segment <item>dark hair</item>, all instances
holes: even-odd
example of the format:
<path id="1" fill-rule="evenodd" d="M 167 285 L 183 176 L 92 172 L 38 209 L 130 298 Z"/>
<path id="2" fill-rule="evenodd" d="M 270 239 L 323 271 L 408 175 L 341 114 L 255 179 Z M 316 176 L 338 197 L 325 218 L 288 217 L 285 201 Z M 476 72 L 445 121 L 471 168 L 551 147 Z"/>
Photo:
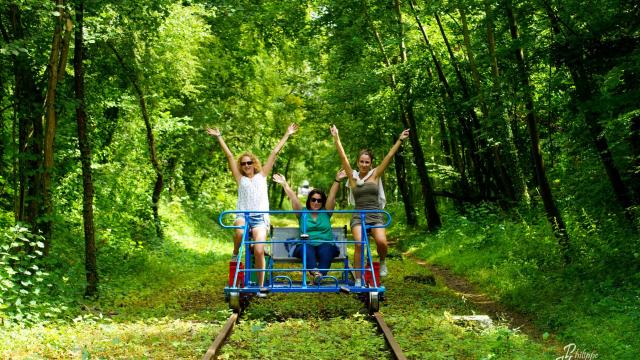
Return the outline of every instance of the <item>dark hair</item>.
<path id="1" fill-rule="evenodd" d="M 310 205 L 311 199 L 313 195 L 318 194 L 321 196 L 322 204 L 321 209 L 324 209 L 327 201 L 327 197 L 324 191 L 318 189 L 314 189 L 309 192 L 306 202 L 306 208 L 310 210 Z"/>
<path id="2" fill-rule="evenodd" d="M 356 161 L 360 161 L 359 160 L 362 155 L 366 155 L 370 157 L 371 163 L 373 164 L 374 159 L 373 152 L 369 149 L 362 149 L 359 153 L 357 158 Z"/>

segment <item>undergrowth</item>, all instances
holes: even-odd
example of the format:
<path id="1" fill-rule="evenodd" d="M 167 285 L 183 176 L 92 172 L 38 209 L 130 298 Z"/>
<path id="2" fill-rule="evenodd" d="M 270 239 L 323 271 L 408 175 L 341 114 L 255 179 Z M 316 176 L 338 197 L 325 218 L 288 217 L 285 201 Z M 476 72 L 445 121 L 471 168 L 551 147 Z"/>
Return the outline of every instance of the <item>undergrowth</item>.
<path id="1" fill-rule="evenodd" d="M 468 278 L 497 300 L 533 318 L 539 329 L 547 334 L 555 334 L 562 344 L 575 344 L 577 351 L 598 353 L 601 358 L 634 359 L 640 349 L 640 339 L 636 336 L 640 329 L 640 278 L 636 234 L 615 217 L 609 216 L 602 222 L 585 213 L 578 216 L 565 215 L 572 241 L 572 263 L 568 265 L 562 263 L 557 243 L 544 216 L 535 210 L 515 210 L 506 213 L 487 204 L 475 207 L 467 207 L 464 214 L 452 212 L 444 215 L 444 226 L 436 234 L 426 234 L 419 230 L 409 231 L 400 242 L 400 248 L 432 263 L 443 265 Z"/>
<path id="2" fill-rule="evenodd" d="M 0 329 L 0 357 L 15 359 L 120 358 L 133 359 L 166 359 L 201 358 L 231 312 L 224 300 L 223 287 L 227 280 L 232 231 L 220 229 L 213 220 L 213 215 L 204 209 L 182 207 L 178 202 L 165 205 L 166 237 L 163 243 L 152 243 L 142 248 L 102 248 L 111 252 L 109 261 L 101 263 L 100 298 L 82 299 L 82 278 L 62 279 L 81 270 L 82 263 L 72 264 L 65 269 L 56 269 L 52 276 L 62 283 L 57 294 L 62 294 L 70 309 L 55 321 L 39 322 L 28 325 L 14 325 Z M 241 318 L 222 353 L 222 359 L 333 359 L 345 357 L 356 359 L 391 358 L 390 353 L 361 301 L 354 296 L 342 294 L 272 294 L 266 299 L 253 301 Z M 391 251 L 388 262 L 391 274 L 384 282 L 387 300 L 381 305 L 381 311 L 409 359 L 547 359 L 557 351 L 551 344 L 532 339 L 500 322 L 487 329 L 455 324 L 450 315 L 471 315 L 477 311 L 471 304 L 441 284 L 432 284 L 416 281 L 431 276 L 428 269 L 405 259 L 399 251 Z"/>

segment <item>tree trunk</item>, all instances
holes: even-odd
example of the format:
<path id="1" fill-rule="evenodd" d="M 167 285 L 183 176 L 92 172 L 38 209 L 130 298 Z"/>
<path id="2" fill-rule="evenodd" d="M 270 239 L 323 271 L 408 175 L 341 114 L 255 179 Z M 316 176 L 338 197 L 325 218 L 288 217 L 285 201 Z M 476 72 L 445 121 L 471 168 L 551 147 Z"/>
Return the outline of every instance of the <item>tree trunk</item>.
<path id="1" fill-rule="evenodd" d="M 493 12 L 491 8 L 491 4 L 488 0 L 484 0 L 487 26 L 487 47 L 489 51 L 489 60 L 491 71 L 492 85 L 488 103 L 486 107 L 487 112 L 486 115 L 489 127 L 498 129 L 500 138 L 504 139 L 504 144 L 497 149 L 496 158 L 504 158 L 504 163 L 499 168 L 500 172 L 508 175 L 503 175 L 511 184 L 509 188 L 512 192 L 511 198 L 515 201 L 523 199 L 528 203 L 529 197 L 513 135 L 509 125 L 509 118 L 502 110 L 503 105 L 500 98 L 500 71 L 498 67 L 498 60 L 496 54 L 496 41 L 494 33 Z"/>
<path id="2" fill-rule="evenodd" d="M 481 128 L 479 120 L 474 108 L 464 105 L 464 112 L 471 121 L 472 130 L 469 131 L 469 143 L 471 152 L 469 155 L 471 156 L 480 191 L 487 199 L 492 194 L 496 195 L 502 193 L 508 198 L 512 198 L 513 192 L 509 186 L 510 179 L 504 181 L 495 166 L 496 160 L 491 158 L 492 152 L 484 151 L 488 146 L 482 137 L 477 137 L 473 134 L 478 134 Z M 438 25 L 441 35 L 448 53 L 462 92 L 462 98 L 464 103 L 471 103 L 471 97 L 467 82 L 460 69 L 459 63 L 456 59 L 439 16 L 436 12 L 434 16 Z"/>
<path id="3" fill-rule="evenodd" d="M 160 239 L 163 239 L 163 232 L 161 220 L 159 213 L 159 204 L 160 198 L 163 188 L 164 181 L 162 172 L 156 172 L 156 179 L 152 196 L 152 209 L 154 218 L 154 222 L 156 233 Z"/>
<path id="4" fill-rule="evenodd" d="M 558 241 L 565 265 L 572 262 L 570 240 L 563 221 L 560 212 L 555 203 L 545 171 L 542 153 L 540 147 L 538 130 L 536 117 L 534 111 L 534 104 L 528 72 L 526 67 L 523 49 L 519 45 L 515 53 L 521 84 L 523 88 L 525 97 L 525 105 L 527 112 L 526 119 L 531 142 L 531 151 L 534 161 L 534 166 L 537 180 L 541 195 L 548 219 L 553 229 L 554 234 Z M 506 0 L 505 5 L 511 36 L 516 44 L 519 40 L 519 35 L 517 25 L 513 11 L 511 0 Z"/>
<path id="5" fill-rule="evenodd" d="M 612 155 L 602 126 L 599 121 L 599 115 L 593 108 L 593 106 L 587 106 L 583 113 L 588 130 L 597 152 L 603 165 L 619 204 L 623 207 L 625 214 L 629 220 L 634 221 L 634 216 L 631 211 L 631 208 L 634 204 L 629 190 L 623 181 Z M 568 69 L 576 89 L 575 94 L 579 103 L 588 103 L 592 98 L 596 91 L 591 74 L 587 70 L 583 61 L 584 49 L 580 48 L 576 49 L 572 49 L 573 46 L 582 46 L 573 44 L 565 43 L 562 47 L 563 50 L 568 50 L 568 54 L 575 54 L 574 56 L 568 57 L 564 57 L 563 61 Z M 559 21 L 548 3 L 545 3 L 545 9 L 551 23 L 553 31 L 557 37 L 560 33 L 560 28 Z"/>
<path id="6" fill-rule="evenodd" d="M 4 159 L 6 145 L 4 139 L 8 138 L 5 134 L 4 116 L 3 115 L 4 111 L 8 110 L 14 106 L 10 104 L 8 107 L 0 109 L 0 177 L 7 178 L 5 174 L 6 169 Z M 0 75 L 0 104 L 4 103 L 3 102 L 4 96 L 4 78 Z"/>
<path id="7" fill-rule="evenodd" d="M 68 51 L 72 24 L 65 11 L 60 9 L 64 9 L 64 0 L 55 0 L 56 6 L 59 8 L 60 12 L 55 28 L 52 42 L 52 46 L 47 70 L 48 74 L 48 84 L 45 102 L 45 121 L 44 144 L 43 150 L 44 155 L 43 189 L 45 218 L 42 222 L 42 229 L 45 242 L 44 253 L 48 254 L 50 248 L 51 242 L 53 222 L 52 218 L 53 212 L 53 203 L 51 191 L 51 175 L 53 168 L 53 148 L 57 123 L 56 102 L 57 85 L 61 82 L 60 73 L 63 73 L 66 66 L 66 58 Z M 66 22 L 64 33 L 64 37 L 61 35 L 63 22 Z"/>
<path id="8" fill-rule="evenodd" d="M 15 96 L 18 127 L 18 193 L 16 201 L 16 220 L 29 224 L 32 232 L 36 233 L 41 230 L 37 220 L 41 216 L 43 196 L 42 175 L 42 164 L 43 158 L 42 147 L 43 143 L 42 110 L 43 99 L 41 90 L 36 83 L 34 74 L 24 53 L 20 52 L 13 57 L 15 84 Z M 14 38 L 10 39 L 8 34 L 3 33 L 3 37 L 9 42 L 13 40 L 22 42 L 25 36 L 20 11 L 16 4 L 10 4 L 8 13 L 9 21 Z"/>
<path id="9" fill-rule="evenodd" d="M 414 154 L 417 170 L 421 183 L 421 187 L 424 200 L 424 209 L 427 220 L 427 226 L 430 231 L 435 231 L 440 228 L 442 224 L 436 205 L 436 201 L 426 165 L 426 161 L 420 144 L 418 131 L 414 115 L 413 106 L 412 89 L 409 87 L 405 95 L 403 117 L 410 130 L 410 140 Z M 404 44 L 404 30 L 399 0 L 394 0 L 394 7 L 398 21 L 399 33 L 400 57 L 402 64 L 407 62 L 406 48 Z"/>
<path id="10" fill-rule="evenodd" d="M 630 178 L 632 179 L 631 184 L 633 184 L 634 200 L 636 204 L 640 204 L 640 115 L 636 114 L 631 120 L 629 141 L 631 146 L 631 151 L 632 157 Z"/>
<path id="11" fill-rule="evenodd" d="M 118 52 L 113 44 L 109 42 L 107 44 L 114 53 L 123 70 L 128 76 L 131 82 L 135 92 L 139 99 L 139 103 L 146 130 L 146 135 L 150 156 L 150 161 L 156 173 L 156 179 L 152 196 L 152 209 L 156 231 L 159 238 L 163 239 L 163 234 L 159 212 L 159 204 L 161 193 L 163 189 L 163 172 L 157 155 L 153 130 L 147 109 L 145 96 L 137 78 L 137 72 L 128 69 L 124 60 Z"/>
<path id="12" fill-rule="evenodd" d="M 450 58 L 451 64 L 453 68 L 457 78 L 460 84 L 464 99 L 468 100 L 470 97 L 466 80 L 462 74 L 458 63 L 454 55 L 439 16 L 436 12 L 434 16 L 438 25 L 441 35 Z M 477 118 L 476 116 L 474 124 L 474 127 L 478 127 Z"/>
<path id="13" fill-rule="evenodd" d="M 459 157 L 459 164 L 463 165 L 464 169 L 459 173 L 466 174 L 467 163 L 471 167 L 476 183 L 477 188 L 484 188 L 482 182 L 484 177 L 480 168 L 480 161 L 475 140 L 472 129 L 465 117 L 459 114 L 456 114 L 462 135 L 460 145 L 461 151 Z M 414 15 L 417 25 L 434 64 L 439 79 L 446 93 L 445 104 L 452 106 L 455 100 L 454 94 L 445 75 L 441 64 L 435 53 L 413 3 L 409 1 L 410 6 Z M 459 184 L 461 188 L 471 191 L 468 182 Z M 453 145 L 454 140 L 452 135 L 450 139 L 452 142 L 452 156 L 457 157 L 453 152 L 458 148 Z M 460 198 L 475 198 L 475 195 L 465 194 Z M 468 157 L 471 161 L 465 162 L 464 157 Z M 457 133 L 450 129 L 449 134 Z"/>
<path id="14" fill-rule="evenodd" d="M 424 209 L 427 220 L 427 226 L 430 231 L 437 231 L 442 225 L 441 220 L 436 205 L 436 199 L 433 192 L 433 189 L 426 165 L 426 161 L 417 134 L 417 129 L 412 106 L 408 106 L 406 111 L 407 121 L 409 125 L 410 133 L 415 133 L 415 136 L 409 136 L 411 142 L 418 174 L 421 182 L 421 187 L 424 200 Z"/>
<path id="15" fill-rule="evenodd" d="M 409 137 L 412 147 L 418 175 L 420 179 L 421 187 L 424 203 L 424 209 L 427 222 L 427 226 L 430 231 L 435 231 L 440 228 L 442 224 L 436 205 L 436 200 L 434 196 L 430 178 L 426 166 L 426 162 L 419 139 L 419 136 L 413 111 L 413 106 L 412 93 L 409 86 L 404 97 L 400 94 L 397 94 L 401 105 L 401 116 L 404 126 L 410 129 Z M 407 62 L 406 49 L 404 43 L 404 33 L 399 0 L 394 0 L 394 9 L 396 13 L 399 29 L 399 38 L 400 58 L 402 63 Z M 384 51 L 380 37 L 376 30 L 376 37 L 380 48 Z M 393 84 L 394 91 L 398 93 L 397 84 Z M 389 62 L 386 66 L 390 66 Z M 385 58 L 388 60 L 385 54 Z"/>
<path id="16" fill-rule="evenodd" d="M 405 210 L 405 215 L 408 223 L 413 222 L 410 226 L 418 225 L 417 216 L 415 213 L 413 198 L 410 193 L 408 183 L 401 178 L 397 178 Z M 406 120 L 406 112 L 401 97 L 398 93 L 397 82 L 394 74 L 392 72 L 389 78 L 389 84 L 392 89 L 398 98 L 398 108 L 399 116 L 404 127 L 410 127 Z M 386 53 L 379 33 L 369 17 L 366 5 L 365 7 L 365 14 L 374 34 L 385 65 L 390 68 L 391 63 Z M 394 161 L 402 160 L 402 164 L 395 163 L 397 176 L 399 169 L 404 169 L 404 158 L 399 158 L 394 156 Z M 417 137 L 417 132 L 410 131 L 410 138 Z M 406 172 L 400 176 L 406 178 Z M 428 200 L 425 194 L 425 205 Z M 424 163 L 416 165 L 419 167 L 424 165 Z M 414 148 L 414 156 L 415 154 L 416 148 Z M 423 178 L 421 178 L 421 182 L 424 182 Z M 427 218 L 428 227 L 430 225 Z M 417 140 L 418 147 L 420 146 Z M 396 154 L 402 150 L 400 149 Z M 412 146 L 414 144 L 412 140 Z M 401 45 L 402 50 L 403 45 Z"/>
<path id="17" fill-rule="evenodd" d="M 444 114 L 439 110 L 437 115 L 438 119 L 438 122 L 440 134 L 441 146 L 444 157 L 445 163 L 450 166 L 454 166 L 452 158 L 452 150 L 449 131 L 448 133 L 447 129 Z"/>
<path id="18" fill-rule="evenodd" d="M 403 202 L 406 218 L 407 225 L 410 227 L 416 227 L 418 224 L 417 214 L 413 205 L 413 200 L 410 193 L 406 173 L 405 161 L 403 148 L 401 146 L 394 156 L 394 165 L 398 186 Z"/>
<path id="19" fill-rule="evenodd" d="M 459 5 L 458 9 L 460 16 L 463 33 L 464 42 L 467 55 L 474 85 L 476 93 L 477 93 L 481 110 L 484 117 L 486 118 L 488 114 L 487 106 L 484 100 L 484 96 L 481 85 L 480 77 L 475 60 L 474 54 L 471 47 L 471 42 L 466 18 L 466 14 L 463 8 Z"/>
<path id="20" fill-rule="evenodd" d="M 74 53 L 74 69 L 75 91 L 77 104 L 76 109 L 76 114 L 78 138 L 82 170 L 83 186 L 83 217 L 85 248 L 85 272 L 87 284 L 85 290 L 85 297 L 96 297 L 97 293 L 98 278 L 94 221 L 93 207 L 94 189 L 92 180 L 91 159 L 91 148 L 88 137 L 87 130 L 87 116 L 85 107 L 83 52 L 84 45 L 83 40 L 83 18 L 84 0 L 77 0 L 75 8 L 76 14 L 75 44 Z"/>
<path id="21" fill-rule="evenodd" d="M 490 122 L 494 117 L 501 128 L 504 111 L 497 112 L 496 109 L 501 110 L 503 106 L 500 97 L 500 72 L 498 67 L 496 51 L 496 42 L 494 32 L 493 12 L 491 4 L 488 0 L 484 0 L 487 26 L 486 32 L 487 36 L 487 43 L 492 79 L 492 84 L 487 116 Z M 517 148 L 515 139 L 508 116 L 506 116 L 504 122 L 504 129 L 506 144 L 505 153 L 507 169 L 500 169 L 503 171 L 511 171 L 513 182 L 514 200 L 524 199 L 528 204 L 529 200 L 528 190 L 523 172 L 520 157 Z"/>

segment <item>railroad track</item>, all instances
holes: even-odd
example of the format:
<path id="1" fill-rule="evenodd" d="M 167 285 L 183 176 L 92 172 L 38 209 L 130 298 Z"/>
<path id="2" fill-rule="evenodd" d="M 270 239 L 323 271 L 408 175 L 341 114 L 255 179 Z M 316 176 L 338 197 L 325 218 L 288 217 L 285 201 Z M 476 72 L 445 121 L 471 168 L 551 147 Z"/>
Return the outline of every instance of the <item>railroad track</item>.
<path id="1" fill-rule="evenodd" d="M 238 313 L 233 313 L 228 319 L 220 332 L 205 354 L 202 360 L 207 360 L 216 359 L 224 343 L 232 331 L 234 326 L 238 319 Z M 394 359 L 401 360 L 406 360 L 406 356 L 403 353 L 399 345 L 395 339 L 390 329 L 379 312 L 374 312 L 372 316 L 383 335 L 385 340 L 391 351 Z"/>

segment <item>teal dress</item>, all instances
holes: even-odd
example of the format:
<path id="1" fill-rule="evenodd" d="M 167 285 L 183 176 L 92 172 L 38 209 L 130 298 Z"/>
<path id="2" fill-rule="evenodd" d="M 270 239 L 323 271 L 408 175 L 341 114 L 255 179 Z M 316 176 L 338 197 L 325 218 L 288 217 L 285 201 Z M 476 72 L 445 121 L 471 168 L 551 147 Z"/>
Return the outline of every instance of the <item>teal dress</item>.
<path id="1" fill-rule="evenodd" d="M 318 213 L 315 220 L 309 211 L 305 216 L 301 216 L 299 221 L 301 234 L 303 227 L 303 218 L 306 218 L 306 233 L 309 237 L 306 247 L 307 270 L 320 269 L 321 275 L 326 275 L 333 259 L 341 253 L 336 245 L 332 231 L 330 219 L 331 215 L 327 213 Z M 305 248 L 304 244 L 298 244 L 293 251 L 293 256 L 302 259 Z"/>

